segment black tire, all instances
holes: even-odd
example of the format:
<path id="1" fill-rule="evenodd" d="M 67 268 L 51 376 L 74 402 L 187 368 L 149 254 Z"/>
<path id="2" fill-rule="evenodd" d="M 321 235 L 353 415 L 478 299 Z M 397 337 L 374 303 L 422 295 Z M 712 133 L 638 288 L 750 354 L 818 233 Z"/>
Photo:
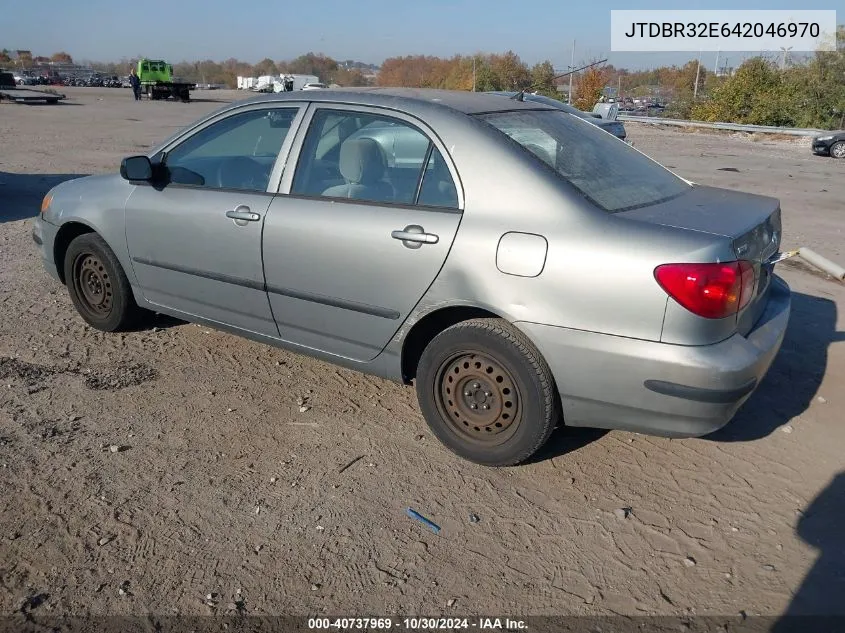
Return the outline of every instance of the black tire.
<path id="1" fill-rule="evenodd" d="M 830 146 L 829 151 L 831 157 L 841 159 L 845 159 L 845 141 L 837 141 Z"/>
<path id="2" fill-rule="evenodd" d="M 511 466 L 527 460 L 545 444 L 560 419 L 560 405 L 551 371 L 539 352 L 530 340 L 513 325 L 500 319 L 490 318 L 465 321 L 448 328 L 436 336 L 423 351 L 417 371 L 416 386 L 418 401 L 428 425 L 441 442 L 458 455 L 472 462 L 489 466 Z"/>
<path id="3" fill-rule="evenodd" d="M 129 282 L 116 256 L 103 239 L 95 233 L 86 233 L 75 238 L 69 245 L 64 258 L 64 276 L 70 297 L 78 313 L 89 325 L 101 331 L 112 332 L 128 329 L 137 323 L 142 311 L 135 302 Z"/>

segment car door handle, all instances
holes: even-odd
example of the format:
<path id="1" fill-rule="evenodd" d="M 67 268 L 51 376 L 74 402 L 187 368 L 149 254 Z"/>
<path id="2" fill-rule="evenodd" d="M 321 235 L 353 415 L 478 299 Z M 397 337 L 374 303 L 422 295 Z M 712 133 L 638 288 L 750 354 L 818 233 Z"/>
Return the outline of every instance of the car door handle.
<path id="1" fill-rule="evenodd" d="M 391 232 L 391 237 L 401 241 L 410 248 L 418 248 L 423 244 L 436 244 L 439 240 L 439 236 L 435 234 L 426 233 L 422 227 L 418 225 L 410 225 L 401 230 L 395 230 Z"/>
<path id="2" fill-rule="evenodd" d="M 226 217 L 233 219 L 236 224 L 243 226 L 247 222 L 259 221 L 261 216 L 257 213 L 251 211 L 248 207 L 241 205 L 234 209 L 226 212 Z"/>

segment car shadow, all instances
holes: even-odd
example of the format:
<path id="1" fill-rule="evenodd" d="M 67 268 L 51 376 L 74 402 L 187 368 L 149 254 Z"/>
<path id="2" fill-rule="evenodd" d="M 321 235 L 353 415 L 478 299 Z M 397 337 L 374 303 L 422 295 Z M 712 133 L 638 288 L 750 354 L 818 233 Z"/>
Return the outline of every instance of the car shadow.
<path id="1" fill-rule="evenodd" d="M 703 438 L 714 442 L 745 442 L 763 438 L 806 411 L 816 394 L 826 371 L 829 347 L 832 343 L 845 341 L 845 332 L 836 332 L 837 308 L 833 300 L 792 291 L 792 306 L 789 323 L 782 346 L 766 376 L 758 388 L 741 408 L 732 421 L 718 431 Z"/>
<path id="2" fill-rule="evenodd" d="M 794 594 L 791 602 L 780 618 L 770 631 L 778 633 L 805 631 L 845 631 L 845 550 L 842 527 L 845 522 L 845 471 L 837 474 L 830 483 L 801 514 L 796 527 L 798 537 L 817 551 L 818 558 Z"/>
<path id="3" fill-rule="evenodd" d="M 138 324 L 131 328 L 131 331 L 155 331 L 169 329 L 180 326 L 187 325 L 189 322 L 161 313 L 152 313 L 148 318 L 142 319 Z"/>
<path id="4" fill-rule="evenodd" d="M 88 174 L 50 174 L 16 173 L 0 171 L 0 223 L 9 222 L 31 218 L 39 213 L 42 199 L 51 188 L 64 181 L 83 177 Z"/>
<path id="5" fill-rule="evenodd" d="M 553 432 L 546 444 L 522 464 L 532 464 L 550 460 L 554 458 L 573 453 L 604 437 L 610 431 L 603 429 L 576 427 L 566 427 L 561 423 Z"/>
<path id="6" fill-rule="evenodd" d="M 30 107 L 48 107 L 65 106 L 80 106 L 85 105 L 81 103 L 64 100 L 60 100 L 56 103 L 34 102 L 23 102 L 15 105 L 24 105 Z"/>

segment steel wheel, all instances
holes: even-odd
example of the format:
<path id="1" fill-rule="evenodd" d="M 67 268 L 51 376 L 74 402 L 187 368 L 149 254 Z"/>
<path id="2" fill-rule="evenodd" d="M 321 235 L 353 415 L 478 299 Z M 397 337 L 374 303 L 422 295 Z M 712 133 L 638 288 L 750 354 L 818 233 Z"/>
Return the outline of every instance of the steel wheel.
<path id="1" fill-rule="evenodd" d="M 438 374 L 435 398 L 438 408 L 452 431 L 473 442 L 485 445 L 501 444 L 511 437 L 519 425 L 521 414 L 519 389 L 509 372 L 499 363 L 484 353 L 467 352 L 455 355 L 441 364 Z"/>
<path id="2" fill-rule="evenodd" d="M 145 312 L 139 308 L 133 297 L 131 286 L 115 254 L 98 234 L 87 233 L 74 238 L 70 243 L 63 257 L 64 280 L 67 286 L 70 297 L 77 311 L 88 324 L 102 331 L 115 331 L 127 329 Z"/>
<path id="3" fill-rule="evenodd" d="M 464 321 L 447 328 L 432 339 L 423 351 L 416 373 L 416 387 L 421 409 L 428 425 L 440 441 L 457 454 L 476 463 L 494 466 L 507 466 L 525 461 L 546 442 L 560 417 L 558 398 L 550 370 L 532 342 L 514 325 L 495 318 L 481 318 Z"/>
<path id="4" fill-rule="evenodd" d="M 845 141 L 838 141 L 832 145 L 830 149 L 830 153 L 832 157 L 841 159 L 845 157 Z"/>
<path id="5" fill-rule="evenodd" d="M 74 264 L 73 282 L 85 308 L 98 317 L 106 317 L 112 310 L 113 293 L 111 279 L 101 260 L 91 253 L 84 253 L 78 256 Z"/>

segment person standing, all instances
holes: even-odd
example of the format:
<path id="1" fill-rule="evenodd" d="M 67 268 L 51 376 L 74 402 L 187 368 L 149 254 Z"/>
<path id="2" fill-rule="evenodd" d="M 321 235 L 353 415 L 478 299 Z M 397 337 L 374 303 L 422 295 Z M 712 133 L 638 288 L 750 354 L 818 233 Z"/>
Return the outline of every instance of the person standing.
<path id="1" fill-rule="evenodd" d="M 131 70 L 129 79 L 131 87 L 133 91 L 135 100 L 141 100 L 141 86 L 140 79 L 134 66 Z"/>

